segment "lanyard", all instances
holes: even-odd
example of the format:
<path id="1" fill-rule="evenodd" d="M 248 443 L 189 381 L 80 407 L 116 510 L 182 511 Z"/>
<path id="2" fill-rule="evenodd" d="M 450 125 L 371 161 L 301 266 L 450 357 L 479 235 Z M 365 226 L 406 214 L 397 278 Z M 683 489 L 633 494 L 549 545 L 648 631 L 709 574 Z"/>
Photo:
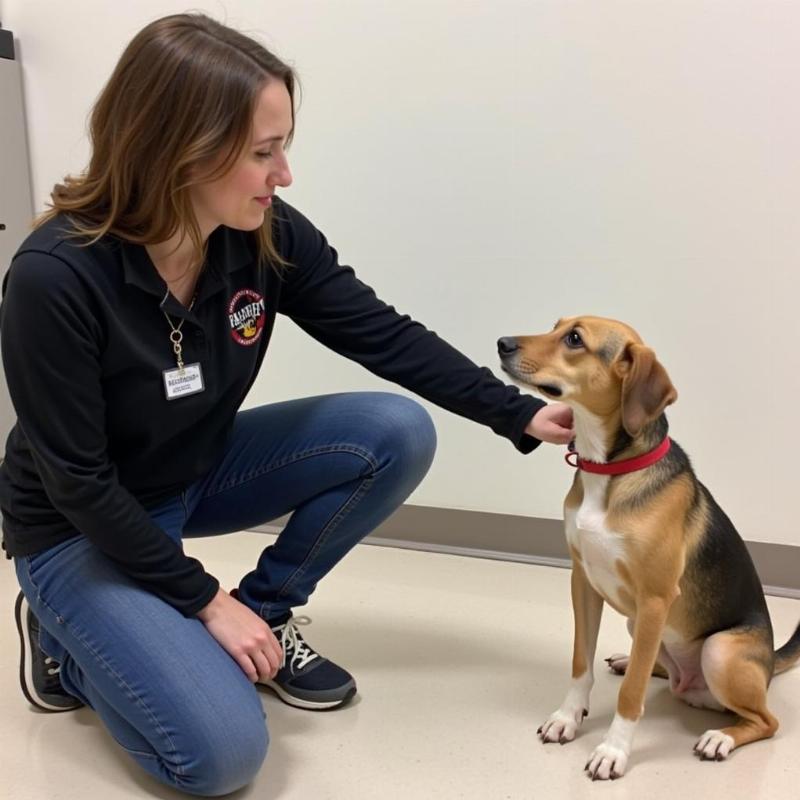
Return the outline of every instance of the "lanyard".
<path id="1" fill-rule="evenodd" d="M 167 313 L 162 308 L 162 311 L 170 327 L 171 331 L 169 337 L 172 344 L 176 359 L 178 369 L 182 374 L 184 370 L 184 363 L 182 357 L 182 345 L 183 335 L 181 329 L 185 321 L 184 317 L 176 327 Z M 196 292 L 188 308 L 189 312 L 193 309 L 197 296 Z"/>

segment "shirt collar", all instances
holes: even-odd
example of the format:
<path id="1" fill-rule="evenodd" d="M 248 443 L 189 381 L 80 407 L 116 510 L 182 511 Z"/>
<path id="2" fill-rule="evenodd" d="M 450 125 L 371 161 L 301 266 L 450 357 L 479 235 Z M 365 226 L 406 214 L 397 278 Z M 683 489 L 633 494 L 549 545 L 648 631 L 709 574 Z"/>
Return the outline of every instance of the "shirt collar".
<path id="1" fill-rule="evenodd" d="M 217 291 L 225 285 L 225 276 L 255 261 L 254 247 L 250 243 L 253 237 L 244 232 L 220 226 L 209 236 L 206 269 L 207 274 L 203 278 L 199 300 L 209 296 Z M 156 269 L 148 254 L 144 245 L 121 240 L 122 264 L 125 282 L 157 297 L 161 302 L 167 293 L 167 285 Z"/>

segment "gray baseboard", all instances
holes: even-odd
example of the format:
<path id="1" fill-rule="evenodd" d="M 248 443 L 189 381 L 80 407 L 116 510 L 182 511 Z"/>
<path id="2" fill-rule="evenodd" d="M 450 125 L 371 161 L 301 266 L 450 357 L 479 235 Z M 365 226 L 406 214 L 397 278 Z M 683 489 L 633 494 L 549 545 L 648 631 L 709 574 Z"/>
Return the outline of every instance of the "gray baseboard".
<path id="1" fill-rule="evenodd" d="M 410 505 L 404 505 L 364 540 L 370 544 L 495 559 L 533 563 L 568 568 L 570 561 L 561 521 L 502 514 Z M 746 542 L 767 594 L 800 598 L 800 547 L 759 542 Z M 259 529 L 273 532 L 281 529 L 284 521 L 280 520 Z"/>

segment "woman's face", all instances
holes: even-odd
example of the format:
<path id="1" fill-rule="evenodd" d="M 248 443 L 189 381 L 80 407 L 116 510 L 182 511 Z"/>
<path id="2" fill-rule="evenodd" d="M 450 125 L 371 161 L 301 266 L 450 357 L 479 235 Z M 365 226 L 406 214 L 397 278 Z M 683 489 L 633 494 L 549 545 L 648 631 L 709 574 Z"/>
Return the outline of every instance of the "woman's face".
<path id="1" fill-rule="evenodd" d="M 285 151 L 286 141 L 292 128 L 292 109 L 290 96 L 284 82 L 271 78 L 260 93 L 254 114 L 252 138 L 239 160 L 227 174 L 216 180 L 191 187 L 190 194 L 201 230 L 206 237 L 220 225 L 240 230 L 255 230 L 263 224 L 265 211 L 271 204 L 271 198 L 276 187 L 287 187 L 293 182 Z"/>

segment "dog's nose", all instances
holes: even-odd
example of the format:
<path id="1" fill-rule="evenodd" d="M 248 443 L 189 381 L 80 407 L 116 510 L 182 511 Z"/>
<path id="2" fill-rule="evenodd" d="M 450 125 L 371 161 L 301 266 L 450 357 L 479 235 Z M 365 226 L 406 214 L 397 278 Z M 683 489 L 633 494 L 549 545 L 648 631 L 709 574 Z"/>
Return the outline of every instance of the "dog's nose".
<path id="1" fill-rule="evenodd" d="M 509 356 L 519 349 L 518 341 L 513 337 L 502 337 L 497 341 L 498 351 L 500 356 Z"/>

